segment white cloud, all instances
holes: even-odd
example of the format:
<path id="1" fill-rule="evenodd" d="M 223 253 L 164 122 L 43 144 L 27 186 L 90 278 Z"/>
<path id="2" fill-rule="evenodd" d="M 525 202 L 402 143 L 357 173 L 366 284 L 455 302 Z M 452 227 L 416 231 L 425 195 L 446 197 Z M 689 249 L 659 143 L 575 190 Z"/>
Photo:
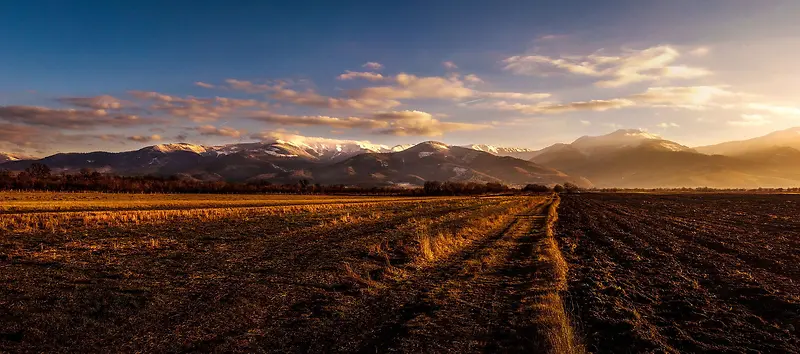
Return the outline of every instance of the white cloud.
<path id="1" fill-rule="evenodd" d="M 698 57 L 702 57 L 707 55 L 711 52 L 710 48 L 706 47 L 698 47 L 694 49 L 692 49 L 689 53 L 690 55 Z"/>
<path id="2" fill-rule="evenodd" d="M 476 130 L 490 128 L 488 125 L 456 122 L 444 122 L 433 117 L 430 113 L 419 111 L 393 111 L 376 113 L 366 117 L 351 117 L 341 118 L 326 116 L 297 116 L 264 112 L 253 115 L 249 118 L 259 121 L 288 126 L 327 126 L 335 128 L 347 128 L 370 129 L 373 133 L 403 136 L 440 136 L 447 132 L 463 130 Z"/>
<path id="3" fill-rule="evenodd" d="M 631 95 L 629 98 L 640 103 L 660 107 L 669 107 L 700 110 L 704 109 L 718 98 L 733 97 L 739 95 L 718 86 L 686 86 L 684 87 L 653 87 L 649 88 L 643 93 Z"/>
<path id="4" fill-rule="evenodd" d="M 473 96 L 473 90 L 464 86 L 463 82 L 457 78 L 431 77 L 420 77 L 405 73 L 401 73 L 390 79 L 396 84 L 391 86 L 383 86 L 369 87 L 348 91 L 348 95 L 356 99 L 371 99 L 375 100 L 398 99 L 417 99 L 428 98 L 451 99 L 465 98 Z"/>
<path id="5" fill-rule="evenodd" d="M 381 64 L 376 62 L 368 62 L 364 64 L 363 63 L 362 67 L 372 70 L 380 70 L 384 68 L 385 67 Z"/>
<path id="6" fill-rule="evenodd" d="M 478 95 L 488 98 L 493 98 L 509 100 L 540 100 L 545 99 L 551 97 L 551 94 L 547 93 L 527 93 L 505 92 L 483 92 Z"/>
<path id="7" fill-rule="evenodd" d="M 212 125 L 205 125 L 194 128 L 200 135 L 207 136 L 216 136 L 238 138 L 240 137 L 246 132 L 238 130 L 234 128 L 224 126 L 219 128 Z"/>
<path id="8" fill-rule="evenodd" d="M 609 100 L 597 100 L 562 103 L 545 102 L 533 104 L 509 103 L 505 101 L 493 102 L 481 104 L 476 104 L 475 106 L 487 107 L 507 111 L 516 111 L 524 114 L 535 115 L 558 114 L 579 111 L 603 111 L 619 109 L 627 107 L 634 106 L 636 102 L 626 99 L 613 99 Z"/>
<path id="9" fill-rule="evenodd" d="M 676 128 L 681 126 L 677 124 L 672 122 L 662 122 L 657 125 L 657 127 L 662 128 Z"/>
<path id="10" fill-rule="evenodd" d="M 800 108 L 796 107 L 767 104 L 757 103 L 750 103 L 745 107 L 749 109 L 763 111 L 779 115 L 800 115 Z"/>
<path id="11" fill-rule="evenodd" d="M 475 83 L 483 83 L 484 81 L 476 75 L 472 74 L 469 74 L 463 77 L 466 82 Z"/>
<path id="12" fill-rule="evenodd" d="M 727 122 L 729 125 L 741 127 L 747 127 L 762 126 L 771 123 L 765 116 L 756 114 L 742 114 L 740 120 L 729 121 Z"/>
<path id="13" fill-rule="evenodd" d="M 590 125 L 592 124 L 591 121 L 585 120 L 580 120 L 580 123 L 584 125 Z"/>
<path id="14" fill-rule="evenodd" d="M 134 136 L 127 137 L 127 140 L 143 143 L 145 143 L 153 141 L 157 141 L 161 140 L 161 136 L 159 135 L 143 136 L 136 135 Z"/>
<path id="15" fill-rule="evenodd" d="M 505 65 L 504 69 L 518 74 L 544 76 L 560 73 L 597 77 L 599 81 L 594 84 L 600 87 L 619 87 L 634 83 L 664 79 L 684 79 L 695 78 L 712 74 L 709 70 L 679 65 L 671 65 L 681 56 L 678 50 L 670 46 L 658 46 L 640 50 L 625 50 L 616 55 L 605 55 L 598 53 L 586 55 L 551 57 L 540 55 L 512 56 L 502 61 Z"/>
<path id="16" fill-rule="evenodd" d="M 441 64 L 448 70 L 457 70 L 458 68 L 458 67 L 454 62 L 450 61 L 445 61 Z"/>
<path id="17" fill-rule="evenodd" d="M 345 80 L 362 79 L 370 81 L 381 81 L 386 78 L 381 74 L 372 72 L 354 72 L 349 70 L 345 73 L 340 75 L 336 78 L 340 80 Z"/>
<path id="18" fill-rule="evenodd" d="M 109 95 L 100 95 L 102 96 L 86 97 L 67 97 L 59 98 L 58 101 L 77 107 L 94 109 L 117 110 L 130 105 L 129 103 Z"/>
<path id="19" fill-rule="evenodd" d="M 196 82 L 195 81 L 195 85 L 199 87 L 208 88 L 210 89 L 216 87 L 212 84 L 207 83 L 203 82 L 198 82 L 200 81 Z"/>
<path id="20" fill-rule="evenodd" d="M 375 97 L 361 97 L 341 98 L 324 96 L 319 94 L 312 90 L 298 91 L 286 87 L 286 82 L 280 82 L 274 85 L 264 84 L 257 84 L 247 81 L 232 79 L 225 80 L 232 89 L 240 90 L 251 93 L 271 92 L 271 98 L 282 101 L 288 102 L 296 105 L 320 108 L 343 109 L 388 109 L 400 105 L 398 101 L 385 97 L 373 96 Z"/>

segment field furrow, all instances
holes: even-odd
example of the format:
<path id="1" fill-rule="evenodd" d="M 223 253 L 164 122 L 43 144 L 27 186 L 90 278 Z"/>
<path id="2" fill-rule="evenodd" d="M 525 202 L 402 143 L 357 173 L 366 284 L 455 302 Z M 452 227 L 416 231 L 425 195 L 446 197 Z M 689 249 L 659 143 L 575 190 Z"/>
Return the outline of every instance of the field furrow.
<path id="1" fill-rule="evenodd" d="M 796 352 L 800 342 L 796 330 L 800 312 L 800 302 L 791 281 L 794 269 L 765 268 L 748 263 L 743 255 L 753 251 L 744 245 L 772 240 L 756 238 L 763 234 L 759 226 L 714 216 L 738 212 L 732 205 L 730 210 L 709 208 L 676 222 L 673 210 L 686 210 L 680 203 L 690 197 L 589 195 L 565 198 L 559 229 L 571 267 L 570 302 L 576 303 L 589 351 L 614 353 L 634 348 L 638 351 L 688 352 L 761 350 L 767 352 Z M 748 227 L 755 233 L 725 232 Z M 770 254 L 761 254 L 762 259 L 771 260 Z M 697 220 L 697 228 L 690 227 L 692 220 Z M 789 280 L 788 284 L 780 284 L 780 279 Z"/>

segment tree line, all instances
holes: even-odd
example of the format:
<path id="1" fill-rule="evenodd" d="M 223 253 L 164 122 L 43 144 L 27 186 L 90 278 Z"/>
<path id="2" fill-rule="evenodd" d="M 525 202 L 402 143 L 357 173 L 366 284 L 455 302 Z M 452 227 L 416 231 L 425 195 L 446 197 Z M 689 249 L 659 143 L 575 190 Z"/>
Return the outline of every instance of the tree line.
<path id="1" fill-rule="evenodd" d="M 239 193 L 326 194 L 404 195 L 412 196 L 423 195 L 439 196 L 517 193 L 524 191 L 498 183 L 446 182 L 428 181 L 420 188 L 405 188 L 396 186 L 364 187 L 341 185 L 327 185 L 315 184 L 303 178 L 295 183 L 283 184 L 274 184 L 267 181 L 234 182 L 218 181 L 202 181 L 190 178 L 149 176 L 123 176 L 101 173 L 87 169 L 82 170 L 76 174 L 54 174 L 47 165 L 39 163 L 33 163 L 24 171 L 16 173 L 0 169 L 0 190 L 75 191 L 91 191 L 117 193 L 210 193 L 233 194 Z"/>

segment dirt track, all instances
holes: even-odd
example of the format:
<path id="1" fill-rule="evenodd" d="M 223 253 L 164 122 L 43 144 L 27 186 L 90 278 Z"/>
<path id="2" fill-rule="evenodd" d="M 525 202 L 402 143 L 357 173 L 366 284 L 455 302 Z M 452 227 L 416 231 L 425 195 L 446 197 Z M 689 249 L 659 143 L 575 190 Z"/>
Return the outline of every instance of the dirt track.
<path id="1" fill-rule="evenodd" d="M 407 351 L 458 352 L 499 351 L 538 351 L 546 342 L 547 331 L 536 319 L 540 297 L 553 288 L 540 256 L 546 198 L 520 197 L 516 198 L 465 198 L 454 200 L 422 200 L 403 204 L 389 203 L 327 211 L 325 215 L 302 213 L 295 215 L 250 215 L 245 219 L 224 219 L 202 222 L 144 224 L 100 230 L 75 228 L 66 233 L 13 234 L 3 236 L 0 268 L 0 351 L 228 352 L 232 351 L 303 352 L 337 351 L 358 352 Z M 453 234 L 480 220 L 497 220 L 497 224 L 479 233 L 460 236 L 458 244 L 432 261 L 421 261 L 416 233 Z"/>

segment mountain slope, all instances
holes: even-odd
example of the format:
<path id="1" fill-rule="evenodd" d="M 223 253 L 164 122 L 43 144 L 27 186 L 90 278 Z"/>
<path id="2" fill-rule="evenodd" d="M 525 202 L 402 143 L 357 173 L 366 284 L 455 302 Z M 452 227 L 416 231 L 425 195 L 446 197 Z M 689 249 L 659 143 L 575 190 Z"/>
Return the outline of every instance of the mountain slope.
<path id="1" fill-rule="evenodd" d="M 705 155 L 685 146 L 644 132 L 632 130 L 620 130 L 604 136 L 596 137 L 583 137 L 570 144 L 558 144 L 541 150 L 531 161 L 563 171 L 572 176 L 588 178 L 598 187 L 622 187 L 639 188 L 662 187 L 668 188 L 679 187 L 753 188 L 758 187 L 783 187 L 800 185 L 800 179 L 791 171 L 773 169 L 762 162 L 740 158 Z"/>
<path id="2" fill-rule="evenodd" d="M 204 180 L 230 180 L 234 181 L 261 180 L 277 183 L 288 183 L 303 179 L 323 184 L 348 184 L 371 185 L 408 184 L 420 185 L 429 180 L 450 181 L 494 182 L 519 185 L 531 183 L 551 184 L 569 182 L 585 186 L 591 185 L 588 181 L 571 178 L 562 172 L 527 161 L 434 142 L 427 142 L 410 147 L 402 146 L 393 148 L 380 145 L 346 144 L 309 144 L 283 141 L 236 144 L 212 147 L 179 143 L 155 145 L 132 151 L 115 153 L 103 152 L 58 154 L 36 161 L 47 165 L 55 172 L 75 173 L 85 168 L 107 173 L 126 175 L 182 175 Z M 11 161 L 1 166 L 14 170 L 23 170 L 35 161 Z"/>
<path id="3" fill-rule="evenodd" d="M 31 159 L 33 158 L 24 155 L 0 152 L 0 163 L 23 160 Z"/>
<path id="4" fill-rule="evenodd" d="M 490 153 L 494 155 L 501 156 L 507 156 L 525 160 L 528 160 L 533 157 L 536 151 L 532 149 L 524 148 L 520 148 L 500 147 L 491 145 L 479 144 L 463 145 L 462 147 L 485 152 Z"/>
<path id="5" fill-rule="evenodd" d="M 407 183 L 419 185 L 428 180 L 486 183 L 487 182 L 498 182 L 517 185 L 532 183 L 549 184 L 571 182 L 586 186 L 591 185 L 588 181 L 572 178 L 557 170 L 526 161 L 509 157 L 496 156 L 492 154 L 467 148 L 447 145 L 437 142 L 424 142 L 400 152 L 362 154 L 330 166 L 322 167 L 312 170 L 313 179 L 333 183 L 356 184 L 373 184 L 377 183 L 390 184 Z"/>
<path id="6" fill-rule="evenodd" d="M 728 142 L 694 148 L 699 152 L 707 154 L 712 154 L 734 156 L 775 147 L 787 147 L 800 150 L 800 126 L 788 129 L 774 132 L 763 136 L 745 140 Z"/>

